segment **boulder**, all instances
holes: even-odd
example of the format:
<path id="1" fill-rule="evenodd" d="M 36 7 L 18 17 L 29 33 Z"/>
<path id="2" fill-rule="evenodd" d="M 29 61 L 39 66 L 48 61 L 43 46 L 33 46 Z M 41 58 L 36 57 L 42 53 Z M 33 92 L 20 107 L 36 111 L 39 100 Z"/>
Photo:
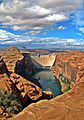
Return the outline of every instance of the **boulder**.
<path id="1" fill-rule="evenodd" d="M 16 92 L 21 93 L 19 94 L 23 97 L 21 98 L 26 98 L 26 97 L 30 99 L 28 100 L 32 100 L 29 102 L 34 101 L 35 101 L 41 98 L 42 96 L 42 90 L 37 86 L 24 78 L 19 75 L 15 73 L 11 73 L 13 74 L 10 74 L 10 78 L 13 84 L 12 86 L 15 87 L 11 89 L 15 91 L 16 88 Z"/>

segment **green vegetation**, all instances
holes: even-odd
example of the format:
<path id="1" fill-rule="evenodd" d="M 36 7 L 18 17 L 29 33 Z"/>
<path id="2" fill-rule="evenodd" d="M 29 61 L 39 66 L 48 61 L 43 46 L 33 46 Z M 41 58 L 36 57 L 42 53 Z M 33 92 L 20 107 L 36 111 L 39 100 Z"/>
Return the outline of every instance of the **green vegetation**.
<path id="1" fill-rule="evenodd" d="M 59 74 L 58 78 L 65 84 L 68 84 L 68 80 L 69 82 L 68 78 L 60 74 Z"/>
<path id="2" fill-rule="evenodd" d="M 18 95 L 17 95 L 10 93 L 7 92 L 3 90 L 0 90 L 0 107 L 3 111 L 2 115 L 3 113 L 14 114 L 15 114 L 21 111 L 22 109 L 22 105 L 19 99 Z"/>
<path id="3" fill-rule="evenodd" d="M 70 85 L 67 85 L 65 90 L 63 91 L 65 92 L 69 91 L 71 89 Z"/>
<path id="4" fill-rule="evenodd" d="M 63 92 L 66 92 L 71 89 L 71 85 L 70 87 L 72 80 L 70 80 L 66 77 L 61 74 L 59 74 L 58 79 L 65 85 L 63 86 L 67 86 L 65 87 L 66 89 L 65 88 Z"/>

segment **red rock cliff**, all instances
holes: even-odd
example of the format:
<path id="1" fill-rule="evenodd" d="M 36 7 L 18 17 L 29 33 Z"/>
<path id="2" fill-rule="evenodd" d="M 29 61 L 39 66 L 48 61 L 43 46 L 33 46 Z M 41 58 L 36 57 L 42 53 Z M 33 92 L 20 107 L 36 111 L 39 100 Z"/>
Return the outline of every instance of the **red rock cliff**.
<path id="1" fill-rule="evenodd" d="M 10 120 L 43 120 L 84 120 L 84 52 L 65 52 L 65 53 L 57 55 L 57 56 L 54 68 L 54 72 L 56 75 L 56 76 L 61 73 L 62 74 L 70 79 L 73 79 L 75 82 L 72 89 L 66 93 L 57 97 L 53 99 L 48 101 L 49 100 L 43 100 L 39 102 L 32 104 L 26 108 L 20 113 L 11 119 Z"/>
<path id="2" fill-rule="evenodd" d="M 70 52 L 66 52 L 61 54 L 56 55 L 56 59 L 54 67 L 54 71 L 53 69 L 55 75 L 58 76 L 59 74 L 63 74 L 62 75 L 67 77 L 68 79 L 76 81 L 74 80 L 78 79 L 76 80 L 80 79 L 79 73 L 82 72 L 80 71 L 84 69 L 84 52 L 79 52 L 73 51 L 75 52 L 72 51 L 68 51 Z"/>
<path id="3" fill-rule="evenodd" d="M 52 94 L 51 93 L 47 93 L 47 94 L 42 91 L 41 88 L 36 85 L 38 82 L 36 84 L 36 80 L 34 83 L 34 79 L 31 77 L 29 77 L 30 73 L 31 75 L 34 69 L 33 64 L 32 64 L 30 56 L 27 54 L 21 54 L 20 50 L 15 47 L 13 47 L 9 48 L 7 51 L 3 52 L 0 52 L 0 90 L 4 90 L 8 92 L 12 92 L 10 93 L 15 94 L 17 95 L 18 93 L 19 99 L 20 101 L 23 106 L 29 105 L 30 103 L 35 102 L 37 101 L 45 98 L 48 99 L 52 98 Z M 4 113 L 4 107 L 0 106 L 0 120 L 2 119 L 3 120 L 4 118 L 4 114 L 6 117 L 6 110 Z M 32 81 L 32 82 L 29 81 L 33 80 Z"/>
<path id="4" fill-rule="evenodd" d="M 36 101 L 40 99 L 43 99 L 44 97 L 45 93 L 43 93 L 43 92 L 38 86 L 31 82 L 30 81 L 32 80 L 28 79 L 29 72 L 32 72 L 33 68 L 32 69 L 32 64 L 33 63 L 29 64 L 29 57 L 28 59 L 27 55 L 25 59 L 22 53 L 21 55 L 20 49 L 19 51 L 16 47 L 12 47 L 10 48 L 6 51 L 4 52 L 0 52 L 0 57 L 1 55 L 0 60 L 0 89 L 6 89 L 4 90 L 9 91 L 20 94 L 21 97 L 22 95 L 23 101 L 31 103 L 32 101 Z M 31 67 L 31 69 L 28 68 Z M 28 77 L 27 78 L 27 79 L 24 78 Z M 46 98 L 47 96 L 47 95 L 45 96 Z M 26 75 L 27 73 L 27 77 Z"/>

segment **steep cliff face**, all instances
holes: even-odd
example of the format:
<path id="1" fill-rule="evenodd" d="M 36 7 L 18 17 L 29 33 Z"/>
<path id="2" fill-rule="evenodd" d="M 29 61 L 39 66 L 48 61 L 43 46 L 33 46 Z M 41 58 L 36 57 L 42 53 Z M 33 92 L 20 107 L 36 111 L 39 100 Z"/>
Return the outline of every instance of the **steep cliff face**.
<path id="1" fill-rule="evenodd" d="M 7 102 L 8 99 L 9 101 L 10 97 L 9 98 L 5 98 L 8 96 L 4 94 L 4 93 L 8 92 L 12 94 L 10 95 L 16 95 L 18 98 L 18 102 L 19 100 L 23 108 L 33 102 L 35 102 L 39 100 L 44 98 L 44 96 L 43 98 L 44 94 L 42 90 L 37 86 L 28 80 L 13 72 L 9 71 L 8 70 L 5 63 L 1 57 L 0 62 L 0 120 L 3 119 L 1 120 L 6 119 L 4 118 L 10 116 L 10 112 L 9 114 L 8 111 L 5 110 L 7 106 L 6 106 L 7 104 L 9 107 L 10 110 L 10 104 L 8 105 L 8 100 Z M 3 93 L 2 95 L 1 91 L 2 89 Z M 3 95 L 3 99 L 2 97 Z M 11 97 L 11 99 L 11 101 L 12 99 Z M 2 103 L 3 101 L 3 105 Z M 11 114 L 12 116 L 12 113 Z"/>
<path id="2" fill-rule="evenodd" d="M 27 79 L 30 79 L 31 81 L 31 77 L 28 76 L 31 75 L 34 71 L 35 70 L 34 65 L 33 65 L 29 54 L 22 54 L 19 49 L 14 46 L 15 47 L 10 47 L 12 48 L 6 49 L 8 50 L 4 52 L 0 52 L 0 55 L 4 61 L 6 65 L 9 72 L 17 73 L 18 74 Z"/>
<path id="3" fill-rule="evenodd" d="M 42 98 L 43 93 L 41 89 L 37 86 L 29 81 L 29 79 L 26 79 L 22 77 L 25 72 L 26 66 L 25 68 L 25 64 L 27 67 L 27 63 L 26 65 L 25 62 L 24 57 L 16 47 L 11 47 L 13 48 L 7 49 L 9 50 L 5 52 L 1 52 L 0 55 L 1 56 L 0 59 L 0 89 L 4 89 L 4 90 L 12 92 L 16 94 L 17 93 L 21 94 L 19 95 L 22 96 L 23 100 L 25 100 L 27 103 L 27 100 L 31 100 L 28 102 L 30 103 L 34 100 L 36 101 L 37 100 L 41 98 Z M 17 64 L 19 61 L 19 68 L 17 68 Z M 16 72 L 17 70 L 17 74 Z M 24 99 L 25 98 L 27 99 Z"/>
<path id="4" fill-rule="evenodd" d="M 31 58 L 29 54 L 27 53 L 28 54 L 24 53 L 23 56 L 24 56 L 22 60 L 18 60 L 16 63 L 15 69 L 15 73 L 16 73 L 22 76 L 27 79 L 29 79 L 29 75 L 32 75 L 35 69 L 35 68 L 31 60 Z"/>
<path id="5" fill-rule="evenodd" d="M 10 120 L 29 120 L 84 120 L 84 52 L 78 52 L 72 51 L 74 52 L 69 51 L 71 52 L 65 52 L 67 53 L 57 55 L 56 62 L 54 68 L 54 73 L 57 77 L 60 74 L 62 74 L 68 78 L 68 79 L 72 79 L 74 83 L 73 86 L 73 88 L 71 90 L 64 94 L 52 99 L 53 100 L 43 100 L 39 102 L 31 104 L 20 113 L 11 119 Z"/>
<path id="6" fill-rule="evenodd" d="M 62 75 L 67 77 L 69 79 L 74 81 L 79 78 L 78 77 L 77 75 L 80 70 L 81 72 L 81 66 L 83 70 L 84 62 L 84 52 L 68 51 L 70 52 L 66 52 L 62 54 L 57 55 L 56 58 L 55 65 L 54 66 L 54 70 L 53 70 L 55 75 L 58 76 L 59 74 L 63 74 Z"/>
<path id="7" fill-rule="evenodd" d="M 81 78 L 78 76 L 82 76 L 80 75 L 84 73 L 83 72 L 82 70 L 82 73 L 81 73 L 81 69 L 83 70 L 84 63 L 84 52 L 70 51 L 60 54 L 56 55 L 56 60 L 53 68 L 54 74 L 58 79 L 59 77 L 60 83 L 61 81 L 62 91 L 65 92 L 70 89 L 72 88 L 76 81 L 77 80 Z"/>
<path id="8" fill-rule="evenodd" d="M 44 93 L 38 86 L 31 82 L 30 82 L 32 78 L 30 80 L 29 78 L 31 77 L 28 77 L 30 73 L 28 72 L 32 72 L 33 68 L 32 63 L 30 65 L 30 58 L 28 62 L 28 59 L 30 57 L 22 55 L 20 52 L 16 47 L 13 47 L 4 52 L 0 52 L 0 57 L 1 55 L 0 60 L 0 89 L 4 89 L 6 91 L 16 94 L 18 93 L 19 96 L 22 104 L 27 105 L 33 102 L 35 102 L 41 99 L 48 98 L 50 98 L 49 94 Z"/>
<path id="9" fill-rule="evenodd" d="M 4 52 L 0 52 L 0 55 L 4 61 L 7 67 L 8 71 L 13 72 L 15 72 L 15 68 L 17 61 L 21 61 L 24 57 L 17 49 L 16 50 L 14 46 L 13 48 L 11 48 L 7 50 Z"/>
<path id="10" fill-rule="evenodd" d="M 10 80 L 8 76 L 7 75 L 8 70 L 7 69 L 6 65 L 2 58 L 0 56 L 0 89 L 6 89 L 4 90 L 9 91 L 10 90 L 11 92 Z"/>

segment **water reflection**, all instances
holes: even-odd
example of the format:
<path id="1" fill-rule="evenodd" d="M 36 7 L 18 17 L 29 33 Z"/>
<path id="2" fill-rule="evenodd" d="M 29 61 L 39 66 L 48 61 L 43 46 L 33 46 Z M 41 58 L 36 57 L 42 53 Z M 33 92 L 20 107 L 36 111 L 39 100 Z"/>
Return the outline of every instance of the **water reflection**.
<path id="1" fill-rule="evenodd" d="M 62 94 L 61 90 L 61 86 L 59 80 L 55 78 L 52 71 L 48 70 L 44 70 L 40 71 L 35 74 L 34 73 L 34 78 L 37 79 L 38 79 L 38 80 L 41 85 L 43 90 L 46 91 L 51 91 L 53 93 L 54 97 L 59 95 Z"/>

